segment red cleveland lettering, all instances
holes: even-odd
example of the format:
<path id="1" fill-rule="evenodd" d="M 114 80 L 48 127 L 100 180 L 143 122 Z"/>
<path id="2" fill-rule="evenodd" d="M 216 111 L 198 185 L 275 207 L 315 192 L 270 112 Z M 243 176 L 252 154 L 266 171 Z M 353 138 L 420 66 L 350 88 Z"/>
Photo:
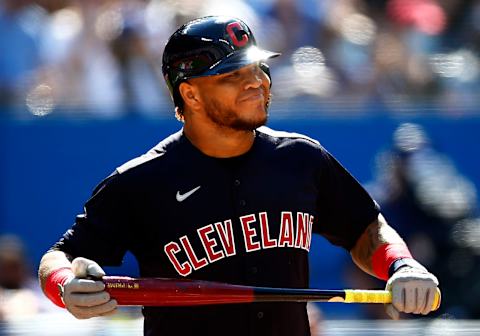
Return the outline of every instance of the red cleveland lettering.
<path id="1" fill-rule="evenodd" d="M 236 248 L 232 220 L 228 219 L 223 222 L 217 222 L 197 229 L 198 238 L 202 244 L 206 257 L 198 258 L 188 237 L 183 235 L 179 240 L 182 246 L 175 242 L 171 242 L 164 246 L 164 251 L 175 269 L 181 276 L 188 276 L 193 270 L 197 270 L 223 258 L 232 256 L 236 254 Z M 301 212 L 296 212 L 296 228 L 294 228 L 294 217 L 293 212 L 283 211 L 281 214 L 278 239 L 270 237 L 270 226 L 267 212 L 262 212 L 258 213 L 259 219 L 259 224 L 254 226 L 253 223 L 257 222 L 256 215 L 252 214 L 241 216 L 240 218 L 246 252 L 250 252 L 277 247 L 291 247 L 298 248 L 309 251 L 311 245 L 314 216 Z M 178 252 L 184 252 L 189 260 L 181 263 L 178 258 Z M 223 249 L 220 248 L 219 239 Z M 257 233 L 260 229 L 259 238 Z"/>
<path id="2" fill-rule="evenodd" d="M 261 226 L 260 225 L 261 230 L 262 242 L 262 247 L 263 249 L 272 248 L 277 246 L 277 240 L 275 239 L 270 239 L 269 232 L 268 220 L 266 212 L 262 212 L 260 213 L 259 214 L 259 218 Z"/>
<path id="3" fill-rule="evenodd" d="M 212 233 L 214 229 L 212 224 L 211 224 L 197 230 L 198 233 L 205 250 L 207 252 L 207 256 L 210 263 L 214 262 L 225 257 L 223 251 L 219 251 L 215 252 L 214 247 L 218 245 L 215 239 L 210 238 L 208 235 Z"/>
<path id="4" fill-rule="evenodd" d="M 309 214 L 307 213 L 297 212 L 297 225 L 296 234 L 295 247 L 298 248 L 306 249 L 308 248 L 309 234 Z"/>
<path id="5" fill-rule="evenodd" d="M 189 240 L 187 236 L 181 236 L 180 240 L 187 254 L 187 256 L 191 263 L 194 269 L 197 270 L 207 265 L 208 264 L 206 259 L 204 258 L 198 259 L 194 252 Z"/>
<path id="6" fill-rule="evenodd" d="M 281 217 L 280 233 L 279 237 L 278 246 L 281 247 L 292 247 L 294 246 L 293 237 L 294 230 L 293 229 L 293 216 L 292 212 L 282 212 Z"/>
<path id="7" fill-rule="evenodd" d="M 251 223 L 256 221 L 255 215 L 253 214 L 252 214 L 240 217 L 241 222 L 242 224 L 242 228 L 244 236 L 244 240 L 246 251 L 246 252 L 250 252 L 255 251 L 260 249 L 260 243 L 258 242 L 253 242 L 253 238 L 257 236 L 256 231 L 256 230 L 250 227 Z"/>
<path id="8" fill-rule="evenodd" d="M 192 272 L 192 268 L 190 264 L 186 261 L 182 264 L 181 265 L 175 255 L 177 253 L 181 250 L 178 244 L 174 242 L 171 242 L 166 245 L 165 244 L 164 250 L 168 257 L 170 261 L 171 262 L 178 273 L 183 276 L 187 276 Z"/>
<path id="9" fill-rule="evenodd" d="M 215 223 L 215 228 L 216 228 L 223 246 L 226 256 L 232 256 L 236 254 L 235 244 L 232 227 L 232 222 L 231 220 L 227 220 L 225 221 L 223 226 L 221 222 L 219 222 Z"/>

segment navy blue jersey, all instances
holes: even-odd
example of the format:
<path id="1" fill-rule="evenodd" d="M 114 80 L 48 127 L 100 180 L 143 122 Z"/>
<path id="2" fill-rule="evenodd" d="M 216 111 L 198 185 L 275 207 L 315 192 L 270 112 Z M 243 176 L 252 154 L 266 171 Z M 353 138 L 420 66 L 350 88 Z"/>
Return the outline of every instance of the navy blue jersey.
<path id="1" fill-rule="evenodd" d="M 378 215 L 378 206 L 354 178 L 316 141 L 302 135 L 275 131 L 265 127 L 257 129 L 253 146 L 246 154 L 237 157 L 222 159 L 207 156 L 194 147 L 181 131 L 168 137 L 146 154 L 123 165 L 99 185 L 74 225 L 54 247 L 76 257 L 80 256 L 94 260 L 103 265 L 119 265 L 128 249 L 138 260 L 141 277 L 188 278 L 256 286 L 307 288 L 309 279 L 308 260 L 312 233 L 322 234 L 331 242 L 348 250 L 352 248 L 364 230 Z M 310 335 L 305 304 L 301 303 L 246 304 L 193 307 L 146 307 L 143 312 L 145 317 L 145 335 Z"/>

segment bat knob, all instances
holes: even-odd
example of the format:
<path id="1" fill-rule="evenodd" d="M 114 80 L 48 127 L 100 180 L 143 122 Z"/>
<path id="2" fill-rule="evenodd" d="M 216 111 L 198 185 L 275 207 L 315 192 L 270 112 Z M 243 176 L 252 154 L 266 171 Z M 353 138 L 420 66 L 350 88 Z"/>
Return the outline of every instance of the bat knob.
<path id="1" fill-rule="evenodd" d="M 434 296 L 434 300 L 432 306 L 432 311 L 435 311 L 439 309 L 441 302 L 441 292 L 439 288 L 437 286 Z"/>

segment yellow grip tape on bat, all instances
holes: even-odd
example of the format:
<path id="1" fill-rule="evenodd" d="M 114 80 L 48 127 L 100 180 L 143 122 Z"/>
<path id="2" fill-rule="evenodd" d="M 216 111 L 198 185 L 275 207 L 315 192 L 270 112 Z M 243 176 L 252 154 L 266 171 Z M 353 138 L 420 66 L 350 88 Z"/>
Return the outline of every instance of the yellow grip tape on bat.
<path id="1" fill-rule="evenodd" d="M 392 302 L 392 295 L 390 291 L 382 290 L 358 290 L 346 289 L 344 303 L 382 303 L 386 304 Z M 441 293 L 439 288 L 436 288 L 434 299 L 432 306 L 433 311 L 437 310 L 440 306 L 441 300 Z"/>

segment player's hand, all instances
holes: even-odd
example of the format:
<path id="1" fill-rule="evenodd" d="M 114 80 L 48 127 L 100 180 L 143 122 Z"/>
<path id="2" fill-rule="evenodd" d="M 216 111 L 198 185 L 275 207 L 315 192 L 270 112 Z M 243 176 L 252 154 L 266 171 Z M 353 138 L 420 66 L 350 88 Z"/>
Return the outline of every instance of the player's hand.
<path id="1" fill-rule="evenodd" d="M 432 311 L 435 293 L 439 283 L 436 277 L 425 269 L 411 267 L 407 266 L 401 268 L 391 276 L 386 285 L 386 289 L 392 292 L 392 304 L 386 305 L 386 313 L 393 319 L 398 320 L 400 317 L 400 312 L 419 314 L 425 315 Z"/>
<path id="2" fill-rule="evenodd" d="M 101 279 L 105 274 L 102 268 L 94 261 L 84 258 L 77 258 L 72 261 L 72 270 L 75 276 L 68 280 L 63 287 L 63 300 L 68 311 L 74 316 L 79 319 L 86 319 L 97 316 L 105 316 L 110 315 L 116 312 L 117 303 L 116 300 L 111 299 L 109 294 L 104 290 L 105 286 L 102 281 L 94 280 L 90 278 Z"/>

